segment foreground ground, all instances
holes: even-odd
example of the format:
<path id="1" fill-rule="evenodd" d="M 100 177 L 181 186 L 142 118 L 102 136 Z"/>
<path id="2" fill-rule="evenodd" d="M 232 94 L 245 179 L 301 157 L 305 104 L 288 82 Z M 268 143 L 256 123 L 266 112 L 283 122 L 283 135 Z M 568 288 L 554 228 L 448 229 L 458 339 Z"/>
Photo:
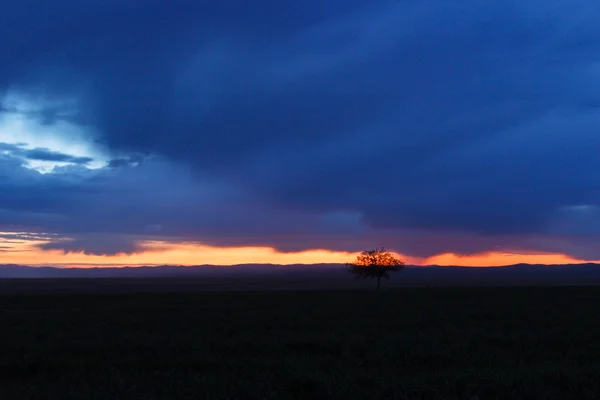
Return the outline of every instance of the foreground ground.
<path id="1" fill-rule="evenodd" d="M 600 288 L 532 288 L 411 288 L 383 291 L 340 291 L 234 292 L 110 294 L 25 294 L 0 296 L 0 399 L 405 399 L 537 399 L 594 399 L 600 396 Z"/>

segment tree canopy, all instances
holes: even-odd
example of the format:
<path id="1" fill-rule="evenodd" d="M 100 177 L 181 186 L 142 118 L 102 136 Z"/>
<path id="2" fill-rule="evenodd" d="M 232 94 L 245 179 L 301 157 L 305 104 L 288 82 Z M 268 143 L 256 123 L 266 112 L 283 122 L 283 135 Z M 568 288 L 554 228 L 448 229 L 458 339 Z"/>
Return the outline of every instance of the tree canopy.
<path id="1" fill-rule="evenodd" d="M 379 290 L 381 279 L 390 279 L 389 272 L 398 271 L 403 269 L 405 265 L 402 261 L 396 258 L 391 252 L 387 251 L 384 248 L 362 251 L 353 263 L 349 263 L 350 271 L 356 278 L 373 278 L 377 279 L 377 287 Z"/>

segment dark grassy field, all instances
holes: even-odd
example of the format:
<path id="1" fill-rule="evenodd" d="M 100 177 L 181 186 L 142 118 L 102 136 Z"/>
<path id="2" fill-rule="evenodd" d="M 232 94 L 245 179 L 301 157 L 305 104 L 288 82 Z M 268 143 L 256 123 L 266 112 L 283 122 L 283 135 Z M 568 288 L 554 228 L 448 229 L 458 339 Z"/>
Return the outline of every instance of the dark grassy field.
<path id="1" fill-rule="evenodd" d="M 42 294 L 0 295 L 0 399 L 394 399 L 525 399 L 600 399 L 600 288 L 537 288 L 410 288 L 382 291 L 219 292 L 158 294 Z"/>

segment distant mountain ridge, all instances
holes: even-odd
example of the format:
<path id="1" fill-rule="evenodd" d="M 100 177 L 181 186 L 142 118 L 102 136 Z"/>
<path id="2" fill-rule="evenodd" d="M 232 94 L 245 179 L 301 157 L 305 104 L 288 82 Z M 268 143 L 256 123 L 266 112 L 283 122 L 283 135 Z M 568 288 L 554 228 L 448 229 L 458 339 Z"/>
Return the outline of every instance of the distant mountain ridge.
<path id="1" fill-rule="evenodd" d="M 277 276 L 283 274 L 287 276 L 320 277 L 330 277 L 339 276 L 346 269 L 344 264 L 303 264 L 287 265 L 265 264 L 244 264 L 228 266 L 203 265 L 191 266 L 171 265 L 141 266 L 72 268 L 52 266 L 36 266 L 5 264 L 0 264 L 0 278 L 108 278 L 213 277 L 239 277 L 269 275 Z M 590 263 L 583 264 L 549 265 L 520 264 L 500 267 L 425 266 L 408 266 L 397 280 L 427 278 L 459 278 L 463 279 L 470 278 L 494 277 L 498 278 L 523 277 L 546 279 L 547 278 L 571 277 L 596 279 L 600 280 L 600 264 Z"/>

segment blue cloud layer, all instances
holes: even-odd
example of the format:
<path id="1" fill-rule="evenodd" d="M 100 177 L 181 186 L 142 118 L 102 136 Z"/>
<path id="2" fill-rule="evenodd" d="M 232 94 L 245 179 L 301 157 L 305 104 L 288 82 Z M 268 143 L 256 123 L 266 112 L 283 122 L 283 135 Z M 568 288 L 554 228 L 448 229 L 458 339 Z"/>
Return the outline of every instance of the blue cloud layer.
<path id="1" fill-rule="evenodd" d="M 567 1 L 368 1 L 246 2 L 231 0 L 205 5 L 190 1 L 81 2 L 62 0 L 38 8 L 24 2 L 4 7 L 9 23 L 0 27 L 0 34 L 13 40 L 0 42 L 0 92 L 44 100 L 77 99 L 77 112 L 64 114 L 59 105 L 29 116 L 47 124 L 63 117 L 89 131 L 94 140 L 116 156 L 103 171 L 70 170 L 41 177 L 23 168 L 13 153 L 0 161 L 0 224 L 42 227 L 77 237 L 77 246 L 95 251 L 90 235 L 151 235 L 221 244 L 269 244 L 286 250 L 313 247 L 354 249 L 380 242 L 409 254 L 430 255 L 444 250 L 466 253 L 502 248 L 538 251 L 563 251 L 582 258 L 599 257 L 592 246 L 598 233 L 600 146 L 600 33 L 600 6 L 591 0 Z M 101 252 L 132 249 L 131 241 L 108 240 Z M 29 154 L 22 157 L 58 157 L 54 154 Z M 161 232 L 148 232 L 148 226 L 161 226 Z M 155 161 L 139 163 L 147 155 Z"/>

